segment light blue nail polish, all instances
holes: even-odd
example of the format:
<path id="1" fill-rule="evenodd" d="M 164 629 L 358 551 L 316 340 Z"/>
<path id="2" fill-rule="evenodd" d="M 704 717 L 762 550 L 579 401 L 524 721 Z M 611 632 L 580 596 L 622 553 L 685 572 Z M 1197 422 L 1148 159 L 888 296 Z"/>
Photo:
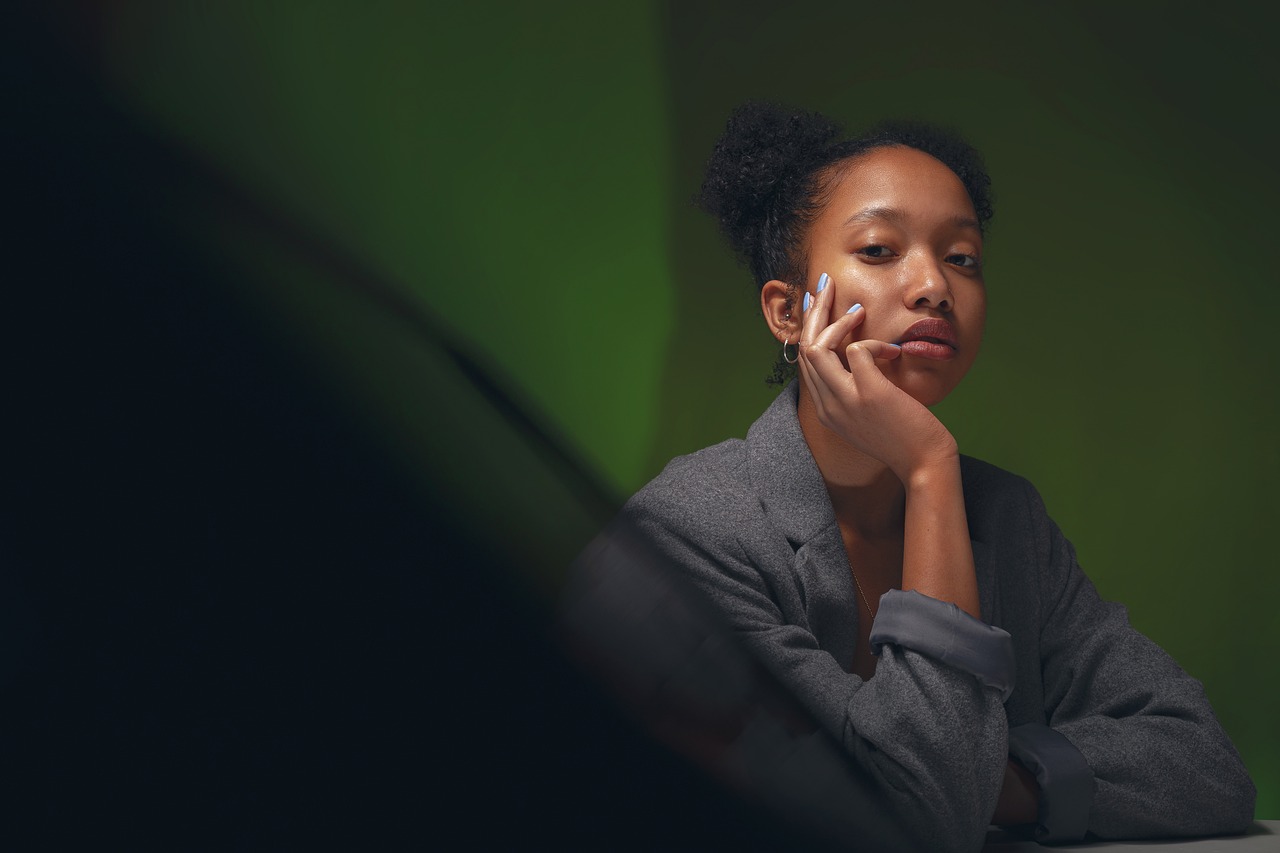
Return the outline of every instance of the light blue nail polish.
<path id="1" fill-rule="evenodd" d="M 821 293 L 830 281 L 828 274 L 824 273 L 819 277 L 816 292 Z"/>
<path id="2" fill-rule="evenodd" d="M 812 300 L 811 295 L 807 292 L 805 292 L 803 302 L 803 310 L 807 312 L 809 309 Z"/>
<path id="3" fill-rule="evenodd" d="M 846 313 L 851 314 L 858 310 L 862 307 L 860 303 L 856 303 L 850 307 Z"/>

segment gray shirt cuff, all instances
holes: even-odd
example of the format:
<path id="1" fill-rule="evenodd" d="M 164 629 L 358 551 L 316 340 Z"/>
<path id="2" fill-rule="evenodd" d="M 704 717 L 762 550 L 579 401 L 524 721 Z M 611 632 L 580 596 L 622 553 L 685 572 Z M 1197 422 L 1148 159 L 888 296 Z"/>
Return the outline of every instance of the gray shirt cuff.
<path id="1" fill-rule="evenodd" d="M 1045 725 L 1032 723 L 1010 728 L 1008 739 L 1010 755 L 1034 774 L 1040 789 L 1035 837 L 1038 842 L 1063 842 L 1081 840 L 1087 831 L 1089 812 L 1094 794 L 1094 775 L 1083 754 L 1061 733 Z"/>
<path id="2" fill-rule="evenodd" d="M 1015 662 L 1011 636 L 1003 630 L 987 624 L 967 614 L 954 604 L 938 600 L 915 591 L 891 590 L 881 597 L 869 638 L 872 652 L 878 655 L 883 645 L 892 644 L 908 648 L 942 663 L 970 674 L 982 684 L 1000 690 L 1002 702 L 1007 700 L 1013 691 Z"/>

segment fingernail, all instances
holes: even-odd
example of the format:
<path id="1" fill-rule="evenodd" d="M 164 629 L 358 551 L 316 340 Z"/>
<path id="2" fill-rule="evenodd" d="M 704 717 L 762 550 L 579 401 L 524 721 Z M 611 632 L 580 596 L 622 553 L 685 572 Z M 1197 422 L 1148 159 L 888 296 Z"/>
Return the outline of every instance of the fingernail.
<path id="1" fill-rule="evenodd" d="M 860 303 L 856 303 L 850 307 L 846 313 L 851 314 L 858 310 L 862 307 Z"/>
<path id="2" fill-rule="evenodd" d="M 824 273 L 819 278 L 816 290 L 819 294 L 826 287 L 830 280 L 828 274 Z"/>
<path id="3" fill-rule="evenodd" d="M 807 292 L 805 292 L 803 302 L 803 310 L 807 312 L 810 306 L 811 300 L 811 295 Z"/>

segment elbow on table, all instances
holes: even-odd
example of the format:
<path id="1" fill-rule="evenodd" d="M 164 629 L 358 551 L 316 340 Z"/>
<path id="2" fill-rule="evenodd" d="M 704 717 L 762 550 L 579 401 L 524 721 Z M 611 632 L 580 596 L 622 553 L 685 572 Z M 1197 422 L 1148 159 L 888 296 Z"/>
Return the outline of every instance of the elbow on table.
<path id="1" fill-rule="evenodd" d="M 993 773 L 993 779 L 985 779 L 986 773 L 973 773 L 974 766 L 969 766 L 971 777 L 965 780 L 963 773 L 943 774 L 927 779 L 909 774 L 893 779 L 888 788 L 889 799 L 902 835 L 910 840 L 905 850 L 945 851 L 949 853 L 971 853 L 982 848 L 998 796 L 1000 775 Z"/>
<path id="2" fill-rule="evenodd" d="M 985 805 L 967 797 L 958 802 L 953 793 L 948 803 L 932 798 L 917 798 L 901 812 L 905 832 L 911 839 L 910 845 L 903 849 L 938 851 L 949 853 L 972 853 L 982 848 L 989 825 L 989 817 Z"/>
<path id="3" fill-rule="evenodd" d="M 1218 809 L 1206 810 L 1210 819 L 1216 819 L 1220 825 L 1214 832 L 1220 834 L 1240 834 L 1246 832 L 1253 823 L 1256 804 L 1256 787 L 1242 764 L 1237 775 L 1224 783 Z"/>
<path id="4" fill-rule="evenodd" d="M 1252 825 L 1256 803 L 1256 788 L 1242 761 L 1233 754 L 1230 759 L 1220 762 L 1217 767 L 1205 771 L 1200 790 L 1189 793 L 1186 814 L 1194 814 L 1197 825 L 1191 829 L 1195 835 L 1215 835 L 1238 834 L 1246 832 Z"/>
<path id="5" fill-rule="evenodd" d="M 1240 834 L 1248 831 L 1253 822 L 1256 799 L 1256 788 L 1243 766 L 1232 762 L 1203 772 L 1175 787 L 1159 786 L 1144 792 L 1134 791 L 1122 797 L 1100 793 L 1090 817 L 1089 832 L 1103 839 L 1201 837 Z"/>

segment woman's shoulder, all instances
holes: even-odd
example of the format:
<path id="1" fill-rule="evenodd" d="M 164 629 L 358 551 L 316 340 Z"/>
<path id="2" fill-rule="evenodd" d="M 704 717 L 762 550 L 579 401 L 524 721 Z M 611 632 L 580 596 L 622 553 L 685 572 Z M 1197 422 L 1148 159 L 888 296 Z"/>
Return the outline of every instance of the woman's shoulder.
<path id="1" fill-rule="evenodd" d="M 677 502 L 705 500 L 710 497 L 724 498 L 732 494 L 740 494 L 747 481 L 746 462 L 746 441 L 734 438 L 670 460 L 660 473 L 639 490 L 629 502 L 673 500 Z"/>
<path id="2" fill-rule="evenodd" d="M 825 493 L 816 468 L 808 454 L 796 415 L 798 391 L 794 382 L 780 392 L 748 430 L 745 438 L 732 438 L 671 460 L 655 478 L 638 491 L 624 506 L 622 516 L 644 529 L 678 531 L 701 543 L 729 544 L 762 534 L 769 527 L 765 507 L 771 496 L 785 502 L 809 501 Z M 779 488 L 786 494 L 778 498 Z"/>
<path id="3" fill-rule="evenodd" d="M 746 442 L 740 439 L 729 439 L 695 452 L 673 458 L 657 476 L 635 493 L 625 504 L 622 515 L 637 521 L 645 519 L 673 524 L 685 529 L 706 527 L 710 529 L 729 530 L 751 515 L 751 506 L 758 503 L 750 484 Z"/>
<path id="4" fill-rule="evenodd" d="M 1021 530 L 1030 533 L 1039 533 L 1047 518 L 1044 505 L 1037 490 L 1027 478 L 980 459 L 961 455 L 961 471 L 966 509 L 970 525 L 975 535 L 987 533 L 1002 539 Z"/>
<path id="5" fill-rule="evenodd" d="M 999 495 L 1009 492 L 1022 492 L 1031 487 L 1030 482 L 1022 476 L 980 459 L 961 454 L 961 473 L 966 495 L 973 491 L 975 497 L 982 497 L 990 495 Z"/>

